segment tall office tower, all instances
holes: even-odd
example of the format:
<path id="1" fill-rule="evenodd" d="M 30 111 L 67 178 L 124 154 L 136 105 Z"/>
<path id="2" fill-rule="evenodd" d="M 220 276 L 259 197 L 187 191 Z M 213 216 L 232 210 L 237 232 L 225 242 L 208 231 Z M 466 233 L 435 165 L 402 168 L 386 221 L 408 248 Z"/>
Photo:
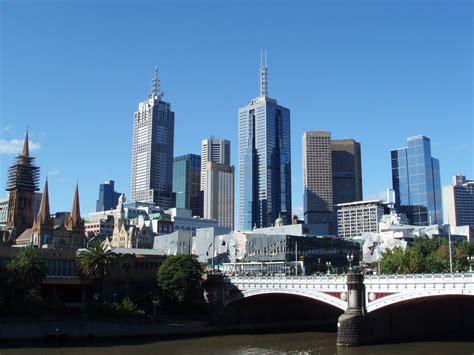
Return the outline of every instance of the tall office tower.
<path id="1" fill-rule="evenodd" d="M 204 186 L 204 218 L 209 219 L 217 219 L 219 226 L 225 227 L 233 229 L 234 227 L 234 167 L 227 164 L 222 164 L 209 161 L 206 167 Z"/>
<path id="2" fill-rule="evenodd" d="M 308 131 L 304 133 L 302 140 L 303 148 L 303 168 L 304 190 L 303 202 L 304 212 L 304 219 L 306 224 L 312 224 L 327 223 L 329 233 L 333 235 L 334 231 L 333 208 L 334 210 L 333 191 L 333 179 L 332 158 L 331 133 L 322 131 Z"/>
<path id="3" fill-rule="evenodd" d="M 248 105 L 238 110 L 238 179 L 239 203 L 238 201 L 239 226 L 241 230 L 249 231 L 254 227 L 267 227 L 272 225 L 280 215 L 287 224 L 291 224 L 291 159 L 290 136 L 290 110 L 278 104 L 276 100 L 268 97 L 268 71 L 265 60 L 261 65 L 260 74 L 260 96 L 250 101 Z"/>
<path id="4" fill-rule="evenodd" d="M 162 100 L 163 93 L 160 89 L 160 83 L 158 79 L 157 69 L 155 67 L 155 73 L 152 83 L 151 92 L 147 100 L 140 103 L 137 111 L 134 116 L 132 159 L 131 194 L 131 201 L 152 202 L 165 209 L 174 207 L 174 197 L 172 192 L 174 129 L 175 116 L 170 107 L 169 103 Z"/>
<path id="5" fill-rule="evenodd" d="M 465 176 L 460 174 L 453 177 L 451 185 L 443 187 L 443 200 L 444 222 L 456 227 L 461 226 L 469 226 L 474 228 L 474 180 L 466 180 Z"/>
<path id="6" fill-rule="evenodd" d="M 359 201 L 363 200 L 362 185 L 361 154 L 360 143 L 352 139 L 345 139 L 341 140 L 331 140 L 332 158 L 333 197 L 334 205 Z M 334 217 L 337 216 L 336 212 Z"/>
<path id="7" fill-rule="evenodd" d="M 115 192 L 114 187 L 114 180 L 109 180 L 101 184 L 99 188 L 99 198 L 96 203 L 96 212 L 99 212 L 108 210 L 115 209 L 118 203 L 118 199 L 121 194 L 117 192 Z"/>
<path id="8" fill-rule="evenodd" d="M 201 159 L 200 155 L 190 154 L 185 155 L 174 158 L 173 167 L 173 193 L 175 193 L 176 199 L 176 207 L 179 208 L 192 209 L 192 215 L 202 217 L 203 215 L 203 195 L 200 189 L 201 167 Z"/>
<path id="9" fill-rule="evenodd" d="M 9 197 L 7 219 L 5 226 L 5 230 L 3 234 L 3 242 L 7 244 L 13 244 L 17 238 L 27 229 L 32 227 L 34 219 L 35 201 L 35 191 L 39 190 L 38 184 L 39 178 L 39 167 L 34 166 L 34 158 L 29 156 L 29 145 L 28 132 L 26 132 L 23 148 L 22 152 L 17 156 L 14 164 L 9 168 L 8 175 L 8 180 L 6 189 L 9 193 Z"/>
<path id="10" fill-rule="evenodd" d="M 207 164 L 207 162 L 213 162 L 223 164 L 230 165 L 230 141 L 228 140 L 220 139 L 212 136 L 208 139 L 202 140 L 202 146 L 201 155 L 202 159 L 201 164 L 201 190 L 204 190 L 205 188 L 204 184 L 206 180 L 205 175 Z"/>
<path id="11" fill-rule="evenodd" d="M 404 213 L 407 217 L 410 224 L 415 225 L 443 224 L 442 211 L 440 174 L 439 161 L 431 156 L 431 149 L 430 138 L 420 135 L 407 138 L 408 146 L 404 148 L 396 149 L 391 151 L 392 173 L 392 178 L 393 188 L 395 192 L 395 206 L 398 212 Z"/>

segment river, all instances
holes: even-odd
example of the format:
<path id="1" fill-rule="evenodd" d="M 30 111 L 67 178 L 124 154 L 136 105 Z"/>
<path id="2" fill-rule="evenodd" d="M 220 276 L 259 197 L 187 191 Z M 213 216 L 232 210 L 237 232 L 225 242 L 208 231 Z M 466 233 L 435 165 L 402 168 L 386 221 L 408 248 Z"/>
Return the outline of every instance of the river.
<path id="1" fill-rule="evenodd" d="M 307 354 L 415 354 L 474 354 L 474 342 L 419 342 L 396 344 L 367 346 L 355 348 L 339 348 L 335 347 L 336 339 L 336 333 L 310 332 L 300 333 L 242 335 L 218 336 L 162 341 L 150 340 L 127 342 L 121 341 L 120 343 L 108 341 L 104 342 L 98 341 L 92 344 L 85 343 L 75 344 L 65 347 L 24 347 L 18 346 L 14 348 L 0 347 L 0 355 L 17 354 L 43 354 L 48 355 L 63 354 L 100 355 L 115 354 L 212 354 Z"/>

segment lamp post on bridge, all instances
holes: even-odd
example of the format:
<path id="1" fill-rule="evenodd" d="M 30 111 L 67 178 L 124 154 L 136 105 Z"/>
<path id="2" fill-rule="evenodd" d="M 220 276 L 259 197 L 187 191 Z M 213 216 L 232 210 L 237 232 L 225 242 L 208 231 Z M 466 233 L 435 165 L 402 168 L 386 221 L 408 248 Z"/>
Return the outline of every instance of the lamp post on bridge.
<path id="1" fill-rule="evenodd" d="M 327 269 L 327 273 L 329 276 L 331 269 L 331 261 L 327 261 L 326 263 Z"/>
<path id="2" fill-rule="evenodd" d="M 349 252 L 347 255 L 347 259 L 349 263 L 349 267 L 348 271 L 351 271 L 352 269 L 352 263 L 354 259 L 354 255 L 351 253 L 350 255 Z"/>

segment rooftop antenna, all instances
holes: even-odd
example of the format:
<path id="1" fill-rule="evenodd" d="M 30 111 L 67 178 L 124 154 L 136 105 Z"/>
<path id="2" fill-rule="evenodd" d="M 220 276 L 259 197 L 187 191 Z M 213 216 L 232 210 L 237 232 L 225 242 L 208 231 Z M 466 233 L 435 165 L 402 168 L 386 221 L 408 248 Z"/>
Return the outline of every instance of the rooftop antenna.
<path id="1" fill-rule="evenodd" d="M 267 57 L 266 50 L 261 49 L 261 57 L 260 78 L 260 97 L 268 97 L 268 74 L 267 61 Z"/>
<path id="2" fill-rule="evenodd" d="M 154 76 L 152 80 L 152 84 L 151 91 L 149 97 L 150 98 L 156 98 L 159 100 L 161 99 L 164 94 L 161 90 L 160 87 L 160 81 L 158 78 L 158 70 L 156 66 L 155 65 L 154 72 Z"/>

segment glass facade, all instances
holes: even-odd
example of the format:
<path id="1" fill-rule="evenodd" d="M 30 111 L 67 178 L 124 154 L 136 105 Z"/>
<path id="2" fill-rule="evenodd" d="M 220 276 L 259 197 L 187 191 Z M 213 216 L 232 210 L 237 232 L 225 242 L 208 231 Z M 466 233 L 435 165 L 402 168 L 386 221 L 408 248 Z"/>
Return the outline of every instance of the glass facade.
<path id="1" fill-rule="evenodd" d="M 420 225 L 439 224 L 443 223 L 442 218 L 442 211 L 440 173 L 439 161 L 431 156 L 431 148 L 430 139 L 424 136 L 408 137 L 408 147 L 397 149 L 391 151 L 392 171 L 392 176 L 393 188 L 395 192 L 395 204 L 398 211 L 406 215 L 411 225 Z"/>
<path id="2" fill-rule="evenodd" d="M 280 215 L 287 224 L 291 223 L 291 159 L 290 136 L 290 110 L 282 106 L 278 105 L 276 101 L 267 97 L 260 97 L 251 101 L 249 105 L 240 109 L 238 115 L 238 132 L 239 178 L 238 182 L 239 200 L 238 210 L 239 220 L 239 229 L 248 231 L 255 227 L 270 227 Z"/>
<path id="3" fill-rule="evenodd" d="M 116 208 L 120 194 L 114 191 L 114 180 L 110 180 L 100 185 L 99 190 L 99 198 L 96 203 L 96 212 L 104 211 L 114 209 Z"/>
<path id="4" fill-rule="evenodd" d="M 201 159 L 200 155 L 190 154 L 185 155 L 174 158 L 173 167 L 173 191 L 176 197 L 176 207 L 179 208 L 192 209 L 192 216 L 203 216 L 203 201 L 202 192 L 200 189 L 201 167 Z"/>

